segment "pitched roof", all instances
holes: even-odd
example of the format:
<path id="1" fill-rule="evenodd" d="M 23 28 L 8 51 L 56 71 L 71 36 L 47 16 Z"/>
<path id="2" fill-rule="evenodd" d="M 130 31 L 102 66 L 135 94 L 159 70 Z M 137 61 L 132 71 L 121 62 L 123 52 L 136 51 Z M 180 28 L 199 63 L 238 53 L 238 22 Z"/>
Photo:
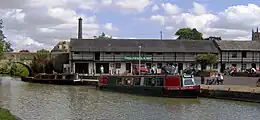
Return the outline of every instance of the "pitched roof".
<path id="1" fill-rule="evenodd" d="M 68 52 L 68 51 L 69 47 L 68 49 L 69 43 L 68 41 L 59 41 L 53 48 L 51 51 L 52 52 Z"/>
<path id="2" fill-rule="evenodd" d="M 78 40 L 72 38 L 70 42 L 71 51 L 100 51 L 121 52 L 136 52 L 139 50 L 139 46 L 142 46 L 141 51 L 144 52 L 205 52 L 218 53 L 218 50 L 213 41 L 205 40 L 168 40 L 148 39 L 116 39 L 106 40 L 86 39 Z"/>
<path id="3" fill-rule="evenodd" d="M 260 51 L 260 42 L 256 41 L 242 41 L 226 40 L 219 40 L 221 41 L 217 41 L 215 42 L 219 45 L 218 46 L 221 50 L 232 51 Z"/>

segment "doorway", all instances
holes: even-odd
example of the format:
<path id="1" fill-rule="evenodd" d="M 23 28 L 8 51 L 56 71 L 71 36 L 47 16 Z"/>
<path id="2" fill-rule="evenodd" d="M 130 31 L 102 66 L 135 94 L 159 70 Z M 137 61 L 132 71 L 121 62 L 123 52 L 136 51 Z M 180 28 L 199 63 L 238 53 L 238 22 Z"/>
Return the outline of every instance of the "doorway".
<path id="1" fill-rule="evenodd" d="M 180 71 L 183 70 L 183 63 L 178 63 L 178 73 L 182 72 Z"/>
<path id="2" fill-rule="evenodd" d="M 75 63 L 75 73 L 85 73 L 83 74 L 89 73 L 89 64 L 87 63 Z"/>
<path id="3" fill-rule="evenodd" d="M 223 73 L 224 73 L 226 66 L 225 64 L 221 64 L 220 72 Z"/>
<path id="4" fill-rule="evenodd" d="M 251 66 L 252 66 L 253 69 L 254 67 L 256 70 L 256 64 L 254 63 L 253 62 Z"/>
<path id="5" fill-rule="evenodd" d="M 107 74 L 109 73 L 109 63 L 96 63 L 96 73 L 100 74 L 101 72 L 100 68 L 102 65 L 104 69 L 104 73 Z"/>
<path id="6" fill-rule="evenodd" d="M 126 72 L 127 70 L 129 74 L 130 73 L 132 72 L 131 67 L 131 63 L 126 63 Z"/>

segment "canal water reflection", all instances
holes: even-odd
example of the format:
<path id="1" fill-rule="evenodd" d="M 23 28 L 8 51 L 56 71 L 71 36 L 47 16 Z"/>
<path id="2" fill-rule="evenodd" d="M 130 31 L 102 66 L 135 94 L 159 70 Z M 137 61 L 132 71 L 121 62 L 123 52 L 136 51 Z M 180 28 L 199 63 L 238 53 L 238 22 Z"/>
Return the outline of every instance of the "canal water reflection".
<path id="1" fill-rule="evenodd" d="M 11 109 L 11 112 L 25 120 L 258 120 L 260 117 L 260 104 L 239 102 L 210 99 L 178 99 L 168 98 L 148 97 L 144 97 L 118 93 L 99 91 L 93 87 L 81 86 L 50 85 L 46 84 L 40 84 L 26 83 L 22 82 L 18 79 L 8 78 L 0 78 L 0 106 Z"/>

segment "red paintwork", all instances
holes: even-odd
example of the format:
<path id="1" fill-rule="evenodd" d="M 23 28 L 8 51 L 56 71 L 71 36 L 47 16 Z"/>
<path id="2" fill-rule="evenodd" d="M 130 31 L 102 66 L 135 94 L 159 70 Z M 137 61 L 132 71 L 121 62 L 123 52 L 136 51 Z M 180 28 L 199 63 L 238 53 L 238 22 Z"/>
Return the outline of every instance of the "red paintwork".
<path id="1" fill-rule="evenodd" d="M 167 76 L 165 80 L 164 81 L 164 87 L 173 86 L 181 87 L 179 86 L 181 86 L 181 82 L 180 78 L 181 80 L 180 76 Z"/>
<path id="2" fill-rule="evenodd" d="M 99 84 L 105 85 L 108 84 L 108 77 L 106 76 L 101 76 L 99 79 Z"/>

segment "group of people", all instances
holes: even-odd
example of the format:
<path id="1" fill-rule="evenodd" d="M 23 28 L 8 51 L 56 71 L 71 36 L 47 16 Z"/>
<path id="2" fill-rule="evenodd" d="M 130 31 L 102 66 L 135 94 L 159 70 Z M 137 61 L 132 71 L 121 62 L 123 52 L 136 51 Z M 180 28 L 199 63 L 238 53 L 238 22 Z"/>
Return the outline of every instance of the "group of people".
<path id="1" fill-rule="evenodd" d="M 224 78 L 223 74 L 219 73 L 213 73 L 212 75 L 211 73 L 210 79 L 207 80 L 207 84 L 210 84 L 208 85 L 213 84 L 215 83 L 219 85 L 219 84 L 223 84 Z"/>

